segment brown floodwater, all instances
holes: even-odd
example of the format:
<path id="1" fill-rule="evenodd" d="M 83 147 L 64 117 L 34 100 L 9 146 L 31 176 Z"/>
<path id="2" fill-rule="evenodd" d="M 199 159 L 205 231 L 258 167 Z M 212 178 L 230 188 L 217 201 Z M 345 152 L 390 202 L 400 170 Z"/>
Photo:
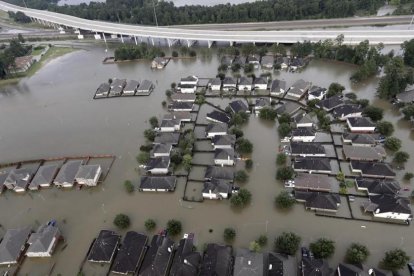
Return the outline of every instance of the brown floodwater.
<path id="1" fill-rule="evenodd" d="M 180 200 L 184 193 L 184 181 L 179 181 L 176 192 L 166 194 L 140 193 L 126 194 L 123 185 L 124 180 L 129 179 L 137 186 L 139 176 L 135 159 L 141 145 L 146 143 L 142 133 L 149 126 L 147 119 L 154 115 L 160 117 L 167 112 L 160 105 L 170 84 L 189 74 L 212 78 L 216 75 L 219 62 L 215 55 L 210 59 L 184 60 L 173 61 L 162 71 L 150 71 L 150 62 L 137 62 L 114 65 L 104 65 L 100 62 L 106 54 L 102 46 L 98 45 L 63 56 L 50 62 L 31 78 L 23 80 L 18 86 L 3 88 L 0 97 L 0 163 L 40 158 L 94 154 L 115 154 L 117 158 L 105 182 L 96 188 L 77 190 L 44 189 L 36 193 L 18 195 L 8 192 L 0 196 L 0 237 L 9 228 L 32 225 L 34 230 L 38 224 L 56 218 L 68 245 L 63 251 L 61 244 L 52 260 L 25 260 L 21 270 L 22 275 L 45 275 L 55 262 L 53 275 L 75 275 L 92 241 L 101 229 L 114 229 L 112 221 L 116 214 L 124 213 L 130 216 L 132 223 L 130 229 L 144 232 L 144 221 L 148 218 L 156 219 L 159 231 L 170 218 L 182 220 L 184 232 L 194 232 L 199 246 L 207 242 L 222 242 L 223 228 L 234 227 L 238 233 L 234 245 L 238 247 L 246 247 L 261 234 L 267 234 L 269 239 L 268 249 L 272 249 L 273 239 L 283 231 L 292 231 L 302 236 L 304 246 L 320 237 L 327 237 L 336 241 L 337 251 L 330 260 L 333 266 L 343 259 L 346 248 L 351 242 L 360 242 L 367 245 L 372 251 L 368 263 L 376 266 L 386 250 L 401 247 L 414 257 L 414 232 L 412 227 L 397 225 L 317 217 L 311 212 L 305 211 L 302 204 L 297 204 L 290 212 L 281 212 L 274 208 L 274 197 L 283 189 L 283 185 L 275 180 L 275 159 L 279 143 L 279 138 L 274 124 L 261 122 L 257 117 L 251 116 L 249 123 L 243 128 L 245 136 L 254 143 L 253 161 L 254 165 L 249 182 L 243 185 L 253 193 L 251 205 L 242 210 L 233 210 L 227 201 L 206 201 L 202 203 L 184 202 Z M 384 108 L 386 119 L 396 124 L 396 136 L 403 140 L 404 149 L 414 156 L 413 139 L 409 125 L 401 121 L 400 116 L 390 104 L 374 99 L 378 78 L 356 86 L 352 85 L 349 78 L 356 68 L 349 65 L 324 61 L 313 61 L 302 73 L 275 72 L 274 77 L 286 80 L 288 85 L 301 78 L 327 88 L 331 82 L 339 82 L 362 98 L 371 99 L 375 104 Z M 120 77 L 130 79 L 148 79 L 156 83 L 156 90 L 148 97 L 136 97 L 92 100 L 93 95 L 98 85 L 111 77 Z M 89 267 L 87 275 L 102 275 L 100 271 Z M 200 177 L 204 173 L 197 167 L 192 175 Z M 414 157 L 407 164 L 407 168 L 413 168 L 414 162 Z M 220 104 L 220 99 L 214 99 L 214 104 Z"/>

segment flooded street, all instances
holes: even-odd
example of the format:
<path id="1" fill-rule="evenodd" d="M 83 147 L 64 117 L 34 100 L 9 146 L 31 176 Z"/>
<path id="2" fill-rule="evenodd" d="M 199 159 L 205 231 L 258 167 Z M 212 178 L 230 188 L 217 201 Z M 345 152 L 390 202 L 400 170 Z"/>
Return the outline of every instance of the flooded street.
<path id="1" fill-rule="evenodd" d="M 6 229 L 30 225 L 36 230 L 38 224 L 56 218 L 67 243 L 67 247 L 62 251 L 60 246 L 52 260 L 25 260 L 20 275 L 45 275 L 56 262 L 52 275 L 75 275 L 92 241 L 101 229 L 115 229 L 112 221 L 116 214 L 124 213 L 131 217 L 131 230 L 144 231 L 144 221 L 152 217 L 158 224 L 157 231 L 163 227 L 170 218 L 182 220 L 184 232 L 195 232 L 199 251 L 206 242 L 222 242 L 223 228 L 234 227 L 238 233 L 234 245 L 238 247 L 248 247 L 250 242 L 266 232 L 270 241 L 267 249 L 273 249 L 273 239 L 283 231 L 292 231 L 302 236 L 304 245 L 320 237 L 327 237 L 337 241 L 336 252 L 330 262 L 335 265 L 343 259 L 346 249 L 352 241 L 366 244 L 372 253 L 367 263 L 376 266 L 386 250 L 400 247 L 414 257 L 414 235 L 413 226 L 407 226 L 319 217 L 304 210 L 303 204 L 298 204 L 290 212 L 281 212 L 274 207 L 274 197 L 283 189 L 283 185 L 275 180 L 276 166 L 275 162 L 279 141 L 276 127 L 253 116 L 243 130 L 245 135 L 254 145 L 253 155 L 254 167 L 250 173 L 250 180 L 242 186 L 251 191 L 253 196 L 251 205 L 241 211 L 232 209 L 227 201 L 205 201 L 201 203 L 180 202 L 184 192 L 184 181 L 178 181 L 176 192 L 165 194 L 141 193 L 127 194 L 122 183 L 129 178 L 137 186 L 139 176 L 136 170 L 137 164 L 135 158 L 145 140 L 142 133 L 150 124 L 146 121 L 152 116 L 160 117 L 168 111 L 160 106 L 170 85 L 186 75 L 196 75 L 203 78 L 216 76 L 219 60 L 214 53 L 211 59 L 183 60 L 171 61 L 164 70 L 151 71 L 149 62 L 136 62 L 110 65 L 103 65 L 102 60 L 107 55 L 104 47 L 98 45 L 66 55 L 51 62 L 32 77 L 21 82 L 18 87 L 1 88 L 0 101 L 0 163 L 40 158 L 94 154 L 115 154 L 117 158 L 105 182 L 94 189 L 71 190 L 45 189 L 35 193 L 18 195 L 8 192 L 0 196 L 0 236 L 4 235 Z M 339 82 L 359 97 L 369 99 L 385 109 L 385 119 L 396 124 L 396 136 L 402 140 L 404 148 L 412 157 L 405 167 L 414 168 L 413 136 L 407 123 L 403 122 L 390 104 L 374 99 L 378 78 L 356 86 L 348 80 L 356 68 L 347 64 L 322 61 L 313 61 L 302 73 L 276 72 L 273 77 L 286 80 L 288 86 L 300 78 L 326 88 L 333 82 Z M 137 97 L 94 100 L 92 98 L 98 85 L 114 77 L 139 80 L 146 79 L 153 81 L 157 87 L 149 97 Z M 220 99 L 213 99 L 214 104 L 220 104 Z M 86 275 L 101 275 L 93 272 Z M 222 107 L 227 106 L 223 100 Z"/>

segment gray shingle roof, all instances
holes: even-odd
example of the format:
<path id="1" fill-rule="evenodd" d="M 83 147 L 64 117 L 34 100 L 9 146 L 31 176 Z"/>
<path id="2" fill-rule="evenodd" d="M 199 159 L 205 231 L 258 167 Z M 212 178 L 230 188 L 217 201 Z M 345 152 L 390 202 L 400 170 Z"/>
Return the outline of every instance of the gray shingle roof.
<path id="1" fill-rule="evenodd" d="M 58 170 L 58 165 L 44 165 L 39 168 L 39 169 L 31 182 L 29 187 L 31 186 L 38 187 L 38 186 L 43 184 L 44 185 L 51 184 Z"/>
<path id="2" fill-rule="evenodd" d="M 53 243 L 58 242 L 53 238 L 60 236 L 60 232 L 57 226 L 54 226 L 50 224 L 45 224 L 40 226 L 36 232 L 31 235 L 28 241 L 30 245 L 27 251 L 27 253 L 41 253 L 45 252 L 46 253 Z"/>
<path id="3" fill-rule="evenodd" d="M 300 173 L 296 176 L 295 181 L 295 189 L 302 189 L 318 191 L 320 190 L 323 191 L 330 191 L 331 189 L 331 183 L 330 179 L 327 175 L 315 174 Z"/>
<path id="4" fill-rule="evenodd" d="M 314 155 L 316 154 L 321 155 L 321 154 L 325 155 L 326 153 L 325 149 L 323 145 L 319 143 L 315 143 L 297 142 L 291 142 L 290 146 L 292 155 Z"/>
<path id="5" fill-rule="evenodd" d="M 199 276 L 211 276 L 213 275 L 228 276 L 232 275 L 233 262 L 232 257 L 232 250 L 231 246 L 220 245 L 211 243 L 207 245 L 206 251 L 205 249 L 202 262 L 201 264 L 201 268 Z"/>
<path id="6" fill-rule="evenodd" d="M 170 157 L 166 157 L 162 156 L 163 157 L 154 157 L 149 160 L 146 166 L 147 166 L 147 170 L 158 169 L 164 169 L 169 167 L 170 161 Z"/>
<path id="7" fill-rule="evenodd" d="M 338 204 L 342 203 L 341 202 L 340 196 L 337 194 L 318 192 L 296 191 L 295 192 L 295 198 L 298 200 L 302 200 L 306 201 L 305 204 L 306 208 L 310 208 L 328 210 L 336 211 L 338 208 Z"/>
<path id="8" fill-rule="evenodd" d="M 264 272 L 264 258 L 263 253 L 259 253 L 253 252 L 247 249 L 238 249 L 235 258 L 234 271 L 233 276 L 262 276 Z"/>
<path id="9" fill-rule="evenodd" d="M 206 127 L 206 133 L 212 133 L 223 132 L 227 132 L 228 130 L 228 126 L 227 124 L 215 123 L 211 123 L 213 124 L 208 124 Z"/>
<path id="10" fill-rule="evenodd" d="M 209 193 L 211 190 L 211 193 L 219 194 L 220 193 L 230 193 L 231 191 L 231 185 L 227 182 L 229 181 L 216 179 L 211 179 L 211 180 L 204 183 L 204 187 L 203 188 L 202 193 Z"/>
<path id="11" fill-rule="evenodd" d="M 173 132 L 169 133 L 158 133 L 156 137 L 155 136 L 154 144 L 159 144 L 161 143 L 166 144 L 170 144 L 174 145 L 178 144 L 180 136 L 180 133 L 176 132 Z"/>
<path id="12" fill-rule="evenodd" d="M 111 263 L 114 254 L 120 240 L 120 235 L 112 231 L 108 230 L 101 230 L 98 237 L 93 244 L 89 253 L 87 260 L 91 262 Z"/>
<path id="13" fill-rule="evenodd" d="M 140 189 L 157 189 L 173 191 L 175 190 L 177 180 L 175 176 L 156 177 L 152 176 L 142 176 L 141 179 L 140 185 Z"/>
<path id="14" fill-rule="evenodd" d="M 211 179 L 215 178 L 216 179 L 220 179 L 227 180 L 232 182 L 234 178 L 234 169 L 229 167 L 209 166 L 206 168 L 205 179 Z"/>
<path id="15" fill-rule="evenodd" d="M 69 183 L 73 183 L 76 175 L 79 169 L 83 162 L 84 161 L 78 160 L 70 160 L 65 163 L 61 168 L 54 181 L 54 183 L 62 184 L 66 182 Z"/>
<path id="16" fill-rule="evenodd" d="M 234 158 L 235 154 L 234 149 L 223 149 L 219 148 L 215 150 L 214 158 L 216 159 L 225 160 L 234 160 Z"/>
<path id="17" fill-rule="evenodd" d="M 401 189 L 401 188 L 398 182 L 394 181 L 387 180 L 381 179 L 370 179 L 356 178 L 356 183 L 359 188 L 365 188 L 367 189 L 369 194 L 390 194 L 394 195 L 398 193 Z"/>
<path id="18" fill-rule="evenodd" d="M 3 239 L 0 244 L 0 264 L 15 263 L 19 258 L 31 232 L 30 226 L 25 228 L 13 229 L 9 229 L 5 234 Z"/>
<path id="19" fill-rule="evenodd" d="M 234 146 L 234 145 L 236 141 L 236 136 L 234 135 L 217 135 L 212 138 L 212 144 L 214 144 L 216 146 Z"/>
<path id="20" fill-rule="evenodd" d="M 380 162 L 355 161 L 351 161 L 350 164 L 353 169 L 362 171 L 362 176 L 371 177 L 378 177 L 393 178 L 397 175 L 395 173 L 388 164 Z"/>
<path id="21" fill-rule="evenodd" d="M 369 201 L 364 206 L 365 210 L 370 212 L 381 213 L 386 213 L 390 212 L 395 213 L 410 214 L 412 213 L 411 208 L 410 199 L 396 196 L 387 194 L 381 195 L 373 195 L 369 196 Z"/>
<path id="22" fill-rule="evenodd" d="M 373 127 L 377 126 L 368 118 L 366 117 L 352 117 L 347 119 L 348 123 L 353 127 Z"/>
<path id="23" fill-rule="evenodd" d="M 293 165 L 294 169 L 297 170 L 318 171 L 331 171 L 330 159 L 326 158 L 313 158 L 307 157 L 305 158 L 295 158 Z"/>

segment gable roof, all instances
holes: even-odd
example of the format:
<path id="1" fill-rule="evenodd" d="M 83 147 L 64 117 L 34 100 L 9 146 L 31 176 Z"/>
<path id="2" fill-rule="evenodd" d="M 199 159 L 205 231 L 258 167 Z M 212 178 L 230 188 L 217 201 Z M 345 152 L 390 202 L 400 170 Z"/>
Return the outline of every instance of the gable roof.
<path id="1" fill-rule="evenodd" d="M 152 150 L 153 155 L 154 154 L 166 154 L 171 152 L 172 146 L 171 144 L 155 144 Z"/>
<path id="2" fill-rule="evenodd" d="M 300 127 L 302 128 L 297 128 L 292 130 L 291 132 L 291 136 L 294 137 L 301 137 L 316 136 L 316 131 L 311 127 Z"/>
<path id="3" fill-rule="evenodd" d="M 299 191 L 295 191 L 295 197 L 297 200 L 301 200 L 306 201 L 305 203 L 305 207 L 307 208 L 311 208 L 329 210 L 335 211 L 338 210 L 338 206 L 341 202 L 340 196 L 337 194 L 318 192 Z"/>
<path id="4" fill-rule="evenodd" d="M 256 275 L 258 276 L 262 276 L 264 272 L 264 258 L 263 253 L 259 253 L 253 252 L 247 249 L 238 249 L 235 257 L 234 270 L 233 276 L 252 276 Z"/>
<path id="5" fill-rule="evenodd" d="M 209 276 L 213 275 L 228 276 L 232 275 L 233 262 L 232 259 L 232 250 L 231 246 L 220 245 L 212 243 L 208 244 L 204 253 L 199 276 Z"/>
<path id="6" fill-rule="evenodd" d="M 226 132 L 226 134 L 228 130 L 228 126 L 227 124 L 217 123 L 211 123 L 207 125 L 205 129 L 206 133 L 221 133 Z"/>
<path id="7" fill-rule="evenodd" d="M 316 174 L 298 173 L 294 180 L 295 182 L 295 189 L 305 189 L 319 191 L 317 190 L 326 191 L 330 191 L 331 189 L 331 183 L 330 178 L 326 175 Z"/>
<path id="8" fill-rule="evenodd" d="M 234 113 L 245 112 L 249 111 L 248 110 L 248 107 L 246 103 L 241 100 L 236 100 L 229 103 L 229 106 Z"/>
<path id="9" fill-rule="evenodd" d="M 209 84 L 212 85 L 220 85 L 222 84 L 222 80 L 219 78 L 212 78 L 211 80 L 210 78 Z"/>
<path id="10" fill-rule="evenodd" d="M 149 80 L 143 80 L 140 84 L 138 88 L 138 90 L 145 91 L 149 90 L 155 85 Z"/>
<path id="11" fill-rule="evenodd" d="M 158 133 L 154 140 L 154 144 L 159 144 L 161 143 L 166 144 L 170 144 L 174 145 L 178 144 L 180 137 L 180 133 L 178 132 L 171 132 L 169 133 Z"/>
<path id="12" fill-rule="evenodd" d="M 347 118 L 347 121 L 350 126 L 355 127 L 374 127 L 376 126 L 375 123 L 372 122 L 371 119 L 370 119 L 366 117 L 350 117 L 352 118 Z"/>
<path id="13" fill-rule="evenodd" d="M 194 103 L 192 102 L 184 102 L 174 101 L 169 105 L 169 109 L 190 109 L 192 110 L 194 106 Z"/>
<path id="14" fill-rule="evenodd" d="M 7 177 L 4 182 L 5 185 L 11 185 L 14 187 L 19 187 L 26 188 L 29 183 L 31 179 L 33 174 L 32 172 L 33 171 L 28 168 L 21 168 L 17 169 L 14 169 L 10 171 Z"/>
<path id="15" fill-rule="evenodd" d="M 264 275 L 269 276 L 280 276 L 297 275 L 297 265 L 296 258 L 292 256 L 273 252 L 268 252 L 270 253 L 265 254 L 265 271 Z"/>
<path id="16" fill-rule="evenodd" d="M 337 118 L 343 117 L 348 115 L 358 113 L 362 113 L 363 110 L 361 106 L 360 105 L 352 104 L 344 104 L 344 105 L 336 107 L 333 110 L 333 116 Z"/>
<path id="17" fill-rule="evenodd" d="M 314 122 L 308 114 L 304 113 L 300 114 L 299 114 L 293 118 L 297 125 L 298 124 L 314 124 Z"/>
<path id="18" fill-rule="evenodd" d="M 324 148 L 322 144 L 318 143 L 295 142 L 294 142 L 290 143 L 291 154 L 294 155 L 316 154 L 326 154 L 325 148 Z"/>
<path id="19" fill-rule="evenodd" d="M 186 82 L 196 82 L 198 81 L 198 77 L 194 76 L 189 76 L 181 78 L 181 82 L 185 81 Z"/>
<path id="20" fill-rule="evenodd" d="M 262 65 L 266 65 L 269 66 L 269 65 L 273 66 L 274 62 L 274 57 L 270 55 L 266 55 L 262 57 L 261 62 Z"/>
<path id="21" fill-rule="evenodd" d="M 328 89 L 317 86 L 312 86 L 309 90 L 308 94 L 311 95 L 316 96 L 314 97 L 319 97 L 324 94 L 325 94 L 327 90 Z"/>
<path id="22" fill-rule="evenodd" d="M 205 173 L 205 179 L 218 179 L 227 180 L 232 182 L 234 178 L 234 169 L 230 167 L 209 166 L 208 166 Z"/>
<path id="23" fill-rule="evenodd" d="M 69 183 L 73 183 L 76 175 L 80 167 L 83 163 L 83 161 L 81 160 L 69 160 L 62 166 L 59 172 L 54 180 L 54 183 L 65 183 L 65 182 Z"/>
<path id="24" fill-rule="evenodd" d="M 100 165 L 96 165 L 81 165 L 75 177 L 76 179 L 80 178 L 87 179 L 94 179 L 96 175 L 101 169 Z"/>
<path id="25" fill-rule="evenodd" d="M 207 119 L 211 118 L 210 119 L 224 123 L 229 123 L 230 119 L 226 113 L 215 110 L 211 111 L 213 112 L 207 113 Z"/>
<path id="26" fill-rule="evenodd" d="M 384 148 L 383 147 L 379 145 L 370 147 L 364 146 L 343 145 L 343 152 L 345 156 L 346 159 L 357 160 L 368 160 L 377 161 L 382 160 L 386 157 L 386 153 Z"/>
<path id="27" fill-rule="evenodd" d="M 164 119 L 161 121 L 160 128 L 173 128 L 180 125 L 180 121 L 177 119 Z"/>
<path id="28" fill-rule="evenodd" d="M 285 102 L 280 106 L 276 108 L 276 112 L 280 115 L 281 114 L 286 113 L 289 115 L 291 115 L 300 109 L 301 107 L 302 106 L 295 102 Z"/>
<path id="29" fill-rule="evenodd" d="M 362 172 L 362 176 L 375 177 L 384 177 L 393 178 L 397 175 L 395 173 L 388 164 L 380 162 L 355 161 L 350 162 L 352 169 L 356 170 L 360 170 Z"/>
<path id="30" fill-rule="evenodd" d="M 401 188 L 398 182 L 394 181 L 387 180 L 381 179 L 371 179 L 357 178 L 355 181 L 358 187 L 361 188 L 366 188 L 370 194 L 389 194 L 394 195 L 398 193 L 401 189 Z"/>
<path id="31" fill-rule="evenodd" d="M 253 81 L 253 79 L 252 78 L 244 77 L 240 77 L 238 83 L 238 85 L 252 85 Z"/>
<path id="32" fill-rule="evenodd" d="M 264 107 L 269 106 L 271 105 L 271 101 L 270 98 L 266 98 L 262 97 L 260 98 L 256 98 L 255 105 L 255 107 Z"/>
<path id="33" fill-rule="evenodd" d="M 380 195 L 369 195 L 369 202 L 366 202 L 363 206 L 366 212 L 372 212 L 377 214 L 380 213 L 389 213 L 387 212 L 395 213 L 408 214 L 412 214 L 411 207 L 410 199 L 402 197 L 386 194 Z"/>
<path id="34" fill-rule="evenodd" d="M 173 252 L 174 243 L 169 237 L 155 235 L 151 243 L 151 254 L 149 255 L 150 251 L 148 251 L 144 259 L 139 275 L 146 276 L 162 275 L 166 275 L 171 256 Z M 155 238 L 155 243 L 153 242 Z"/>
<path id="35" fill-rule="evenodd" d="M 342 276 L 368 276 L 368 273 L 367 273 L 360 267 L 356 265 L 348 264 L 344 263 L 340 263 L 338 266 L 337 270 L 338 272 Z"/>
<path id="36" fill-rule="evenodd" d="M 302 79 L 300 79 L 296 81 L 291 87 L 292 88 L 296 88 L 302 90 L 310 89 L 309 88 L 311 83 Z"/>
<path id="37" fill-rule="evenodd" d="M 196 99 L 196 95 L 193 93 L 175 93 L 171 95 L 171 100 L 173 101 L 188 100 L 195 101 Z"/>
<path id="38" fill-rule="evenodd" d="M 129 80 L 126 85 L 124 90 L 127 91 L 132 91 L 136 90 L 139 85 L 139 82 L 135 80 Z"/>
<path id="39" fill-rule="evenodd" d="M 58 165 L 42 165 L 38 170 L 36 174 L 30 184 L 30 186 L 34 186 L 36 187 L 42 184 L 48 184 L 52 183 L 53 179 L 55 176 L 58 170 Z"/>
<path id="40" fill-rule="evenodd" d="M 237 82 L 235 78 L 227 76 L 227 77 L 224 78 L 222 82 L 223 85 L 236 85 Z"/>
<path id="41" fill-rule="evenodd" d="M 253 82 L 254 85 L 265 84 L 267 85 L 268 83 L 267 78 L 263 77 L 256 77 Z"/>
<path id="42" fill-rule="evenodd" d="M 0 244 L 0 263 L 16 263 L 22 252 L 22 249 L 29 237 L 31 231 L 30 227 L 23 227 L 25 228 L 11 229 L 7 230 Z"/>
<path id="43" fill-rule="evenodd" d="M 179 244 L 175 253 L 172 264 L 169 274 L 171 276 L 196 276 L 198 273 L 198 268 L 201 261 L 201 257 L 200 253 L 193 251 L 194 244 L 193 246 L 193 240 L 189 238 L 185 238 L 180 240 Z"/>
<path id="44" fill-rule="evenodd" d="M 229 181 L 224 180 L 214 179 L 214 178 L 209 181 L 205 182 L 204 185 L 202 192 L 203 193 L 210 193 L 210 192 L 215 194 L 226 193 L 230 193 L 231 191 L 231 185 L 227 182 Z"/>
<path id="45" fill-rule="evenodd" d="M 414 100 L 414 90 L 410 90 L 397 94 L 396 97 L 397 101 L 403 103 L 412 103 Z"/>
<path id="46" fill-rule="evenodd" d="M 295 158 L 294 163 L 293 161 L 293 166 L 295 170 L 299 170 L 318 171 L 331 171 L 330 159 L 326 158 L 317 158 L 307 157 L 305 158 Z"/>
<path id="47" fill-rule="evenodd" d="M 215 149 L 214 159 L 227 160 L 234 160 L 235 154 L 234 149 L 220 148 L 216 148 L 218 149 Z"/>
<path id="48" fill-rule="evenodd" d="M 377 142 L 376 138 L 375 140 L 375 135 L 371 134 L 367 134 L 351 133 L 346 133 L 342 134 L 342 139 L 345 140 L 350 140 L 351 142 L 351 144 L 368 145 L 375 145 Z"/>
<path id="49" fill-rule="evenodd" d="M 140 261 L 143 257 L 148 239 L 146 235 L 133 231 L 128 231 L 125 236 L 121 246 L 114 260 L 111 271 L 116 273 L 125 274 L 131 273 L 131 274 L 135 273 Z"/>
<path id="50" fill-rule="evenodd" d="M 319 276 L 332 275 L 334 271 L 329 266 L 326 260 L 321 259 L 309 258 L 306 257 L 302 258 L 302 267 L 303 275 L 310 276 Z"/>
<path id="51" fill-rule="evenodd" d="M 109 83 L 101 83 L 97 89 L 96 93 L 108 93 L 110 89 L 111 88 Z"/>
<path id="52" fill-rule="evenodd" d="M 330 97 L 320 101 L 317 104 L 316 102 L 316 107 L 321 108 L 323 108 L 327 110 L 331 110 L 334 108 L 344 104 L 343 96 L 341 95 L 337 95 Z"/>
<path id="53" fill-rule="evenodd" d="M 214 144 L 216 146 L 226 146 L 224 145 L 234 146 L 236 142 L 236 136 L 234 135 L 217 135 L 212 138 L 212 144 Z"/>
<path id="54" fill-rule="evenodd" d="M 101 230 L 97 238 L 93 244 L 89 254 L 87 260 L 93 262 L 101 262 L 110 263 L 112 259 L 120 239 L 120 235 L 119 235 L 113 231 L 107 230 Z"/>
<path id="55" fill-rule="evenodd" d="M 172 191 L 175 190 L 177 180 L 175 176 L 162 176 L 164 177 L 158 176 L 142 176 L 141 178 L 140 185 L 140 189 L 164 189 Z"/>
<path id="56" fill-rule="evenodd" d="M 57 226 L 54 225 L 49 223 L 50 224 L 44 224 L 40 226 L 36 232 L 31 235 L 28 241 L 30 245 L 27 251 L 27 253 L 39 253 L 48 252 L 48 251 L 51 246 L 55 241 L 55 237 L 60 236 L 60 232 Z"/>
<path id="57" fill-rule="evenodd" d="M 169 167 L 170 161 L 170 157 L 164 156 L 160 157 L 156 157 L 150 158 L 146 166 L 147 168 L 147 170 L 158 169 L 165 169 Z"/>
<path id="58" fill-rule="evenodd" d="M 286 81 L 282 80 L 275 79 L 271 82 L 270 91 L 271 92 L 277 92 L 281 90 L 282 88 L 282 90 L 286 90 Z"/>

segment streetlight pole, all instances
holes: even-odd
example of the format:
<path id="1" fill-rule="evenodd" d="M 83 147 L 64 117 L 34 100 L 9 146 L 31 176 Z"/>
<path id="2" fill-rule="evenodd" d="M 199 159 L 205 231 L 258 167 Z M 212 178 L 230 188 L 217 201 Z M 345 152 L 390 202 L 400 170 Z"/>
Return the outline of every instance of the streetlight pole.
<path id="1" fill-rule="evenodd" d="M 23 2 L 26 8 L 27 8 L 27 4 L 26 4 L 25 0 L 23 0 Z"/>
<path id="2" fill-rule="evenodd" d="M 414 21 L 414 14 L 411 20 L 409 28 L 411 29 L 411 27 Z"/>
<path id="3" fill-rule="evenodd" d="M 154 15 L 156 24 L 157 28 L 158 26 L 158 22 L 156 13 L 155 4 L 154 0 L 152 0 L 153 4 Z"/>

